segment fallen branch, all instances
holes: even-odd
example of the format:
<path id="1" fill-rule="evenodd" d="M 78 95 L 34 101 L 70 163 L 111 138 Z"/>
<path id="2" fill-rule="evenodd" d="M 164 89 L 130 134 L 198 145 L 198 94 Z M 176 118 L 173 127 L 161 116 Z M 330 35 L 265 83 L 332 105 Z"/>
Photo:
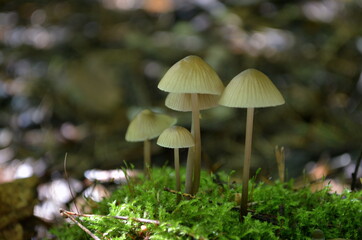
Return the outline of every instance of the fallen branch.
<path id="1" fill-rule="evenodd" d="M 94 239 L 97 240 L 102 240 L 99 238 L 95 235 L 88 229 L 75 219 L 72 215 L 79 215 L 76 213 L 71 212 L 61 209 L 60 210 L 60 214 L 64 217 L 68 218 L 76 224 L 85 232 Z"/>
<path id="2" fill-rule="evenodd" d="M 72 200 L 74 203 L 75 208 L 79 214 L 79 211 L 75 200 L 76 200 L 75 196 L 72 190 L 72 188 L 69 177 L 67 171 L 67 153 L 65 153 L 64 162 L 64 167 L 63 165 L 64 171 L 64 176 L 67 182 L 70 193 L 71 194 Z"/>
<path id="3" fill-rule="evenodd" d="M 96 217 L 111 218 L 128 221 L 129 220 L 138 222 L 143 223 L 147 223 L 159 225 L 161 221 L 148 219 L 142 218 L 135 218 L 124 216 L 111 216 L 105 215 L 87 214 L 79 214 L 74 212 L 63 210 L 65 209 L 60 209 L 60 212 L 62 215 L 65 214 L 68 216 L 70 215 L 80 217 Z"/>

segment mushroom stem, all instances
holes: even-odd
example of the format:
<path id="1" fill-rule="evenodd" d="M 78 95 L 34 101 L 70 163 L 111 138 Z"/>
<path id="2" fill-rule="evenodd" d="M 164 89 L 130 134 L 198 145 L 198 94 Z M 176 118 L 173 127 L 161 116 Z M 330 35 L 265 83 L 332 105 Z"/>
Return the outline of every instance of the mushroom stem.
<path id="1" fill-rule="evenodd" d="M 145 141 L 144 139 L 144 174 L 147 179 L 150 179 L 150 175 L 151 157 L 151 147 L 150 140 L 146 139 Z"/>
<path id="2" fill-rule="evenodd" d="M 185 188 L 185 192 L 189 194 L 192 194 L 193 179 L 194 173 L 194 160 L 195 152 L 194 154 L 195 149 L 194 147 L 190 147 L 188 150 L 187 160 L 186 169 L 186 177 Z M 191 129 L 191 133 L 194 137 L 194 125 L 192 122 Z"/>
<path id="3" fill-rule="evenodd" d="M 179 148 L 175 148 L 174 151 L 174 162 L 176 174 L 176 191 L 179 192 L 181 191 L 180 173 L 179 156 Z M 177 194 L 177 198 L 176 203 L 179 203 L 181 199 L 181 195 L 179 194 Z"/>
<path id="4" fill-rule="evenodd" d="M 200 127 L 199 106 L 198 99 L 198 95 L 197 93 L 193 93 L 191 94 L 192 106 L 192 122 L 194 129 L 194 133 L 193 131 L 195 141 L 195 145 L 194 150 L 195 148 L 194 167 L 194 177 L 193 181 L 192 194 L 196 194 L 199 188 L 200 182 L 201 162 L 201 140 Z"/>
<path id="5" fill-rule="evenodd" d="M 245 148 L 245 155 L 243 169 L 242 190 L 242 196 L 240 208 L 240 220 L 242 221 L 244 216 L 248 215 L 247 214 L 248 191 L 249 174 L 250 170 L 251 149 L 252 143 L 253 119 L 254 113 L 254 108 L 247 108 L 247 116 L 246 127 Z"/>

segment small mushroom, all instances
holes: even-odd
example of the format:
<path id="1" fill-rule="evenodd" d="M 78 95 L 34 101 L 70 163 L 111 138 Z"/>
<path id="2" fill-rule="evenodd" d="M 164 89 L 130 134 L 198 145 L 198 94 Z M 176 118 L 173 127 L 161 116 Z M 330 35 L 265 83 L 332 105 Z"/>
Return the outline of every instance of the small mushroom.
<path id="1" fill-rule="evenodd" d="M 137 114 L 135 118 L 131 121 L 128 127 L 125 137 L 126 141 L 133 142 L 139 142 L 144 141 L 144 167 L 145 175 L 148 179 L 150 177 L 151 155 L 151 149 L 150 140 L 155 138 L 159 136 L 162 132 L 162 131 L 171 126 L 175 124 L 177 120 L 176 119 L 164 114 L 158 114 L 146 109 Z"/>
<path id="2" fill-rule="evenodd" d="M 162 132 L 157 141 L 157 144 L 163 147 L 168 148 L 173 148 L 174 150 L 174 162 L 176 174 L 176 191 L 180 192 L 181 190 L 180 172 L 179 155 L 179 148 L 187 148 L 191 147 L 195 145 L 194 139 L 190 132 L 185 128 L 178 126 L 175 126 L 168 128 Z M 177 202 L 181 201 L 180 200 L 180 195 L 177 195 Z"/>
<path id="3" fill-rule="evenodd" d="M 285 103 L 283 96 L 268 77 L 263 73 L 255 69 L 247 69 L 234 77 L 226 87 L 220 99 L 219 104 L 221 105 L 230 107 L 247 108 L 246 136 L 245 139 L 245 154 L 243 170 L 243 181 L 242 196 L 240 212 L 241 220 L 242 217 L 247 215 L 248 186 L 250 167 L 253 122 L 254 108 L 267 107 L 280 105 Z"/>
<path id="4" fill-rule="evenodd" d="M 187 164 L 192 164 L 193 168 L 193 177 L 192 184 L 185 184 L 193 187 L 187 187 L 186 192 L 194 194 L 198 191 L 200 182 L 201 160 L 201 140 L 200 129 L 199 112 L 200 108 L 199 101 L 199 94 L 205 94 L 220 95 L 224 88 L 223 84 L 215 71 L 205 62 L 199 56 L 188 56 L 174 64 L 166 73 L 158 84 L 158 88 L 164 91 L 172 93 L 185 93 L 190 94 L 191 99 L 193 135 L 195 140 L 195 146 L 189 150 L 194 151 L 194 158 L 190 157 Z"/>

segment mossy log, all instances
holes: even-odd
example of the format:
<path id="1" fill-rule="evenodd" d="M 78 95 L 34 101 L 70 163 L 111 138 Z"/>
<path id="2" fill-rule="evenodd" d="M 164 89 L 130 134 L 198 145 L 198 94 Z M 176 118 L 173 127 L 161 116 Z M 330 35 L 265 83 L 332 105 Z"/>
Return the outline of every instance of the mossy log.
<path id="1" fill-rule="evenodd" d="M 16 223 L 23 219 L 24 219 L 33 215 L 33 208 L 37 201 L 36 187 L 39 181 L 38 177 L 29 177 L 31 178 L 18 179 L 11 182 L 0 184 L 0 237 L 3 233 L 8 225 Z"/>

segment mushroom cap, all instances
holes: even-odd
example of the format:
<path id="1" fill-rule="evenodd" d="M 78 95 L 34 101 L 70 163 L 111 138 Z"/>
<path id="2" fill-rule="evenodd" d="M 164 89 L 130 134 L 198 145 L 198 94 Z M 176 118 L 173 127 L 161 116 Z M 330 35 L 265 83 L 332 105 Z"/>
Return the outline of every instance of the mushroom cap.
<path id="1" fill-rule="evenodd" d="M 232 79 L 225 89 L 220 99 L 219 104 L 230 107 L 249 108 L 253 108 L 275 106 L 280 105 L 285 103 L 284 99 L 280 92 L 268 77 L 263 73 L 255 69 L 247 69 L 236 76 Z"/>
<path id="2" fill-rule="evenodd" d="M 224 89 L 224 85 L 217 74 L 210 65 L 209 65 L 203 60 L 200 57 L 191 55 L 182 59 L 173 65 L 166 73 L 158 84 L 158 88 L 162 90 L 167 92 L 180 93 L 199 93 L 220 95 Z"/>
<path id="3" fill-rule="evenodd" d="M 160 135 L 162 131 L 171 126 L 175 124 L 177 120 L 176 119 L 164 114 L 157 114 L 147 109 L 137 114 L 137 115 L 130 123 L 127 130 L 125 137 L 126 141 L 137 142 L 155 138 Z"/>
<path id="4" fill-rule="evenodd" d="M 171 127 L 166 129 L 162 132 L 157 141 L 157 144 L 163 147 L 168 148 L 186 148 L 191 147 L 195 145 L 194 139 L 191 133 L 185 128 L 178 126 L 173 126 Z"/>
<path id="5" fill-rule="evenodd" d="M 166 96 L 165 105 L 169 108 L 178 111 L 186 112 L 188 111 L 192 111 L 192 107 L 191 94 L 183 93 L 169 93 L 167 97 Z M 220 97 L 219 95 L 207 94 L 198 94 L 199 110 L 203 110 L 211 108 L 217 106 L 219 101 Z"/>

